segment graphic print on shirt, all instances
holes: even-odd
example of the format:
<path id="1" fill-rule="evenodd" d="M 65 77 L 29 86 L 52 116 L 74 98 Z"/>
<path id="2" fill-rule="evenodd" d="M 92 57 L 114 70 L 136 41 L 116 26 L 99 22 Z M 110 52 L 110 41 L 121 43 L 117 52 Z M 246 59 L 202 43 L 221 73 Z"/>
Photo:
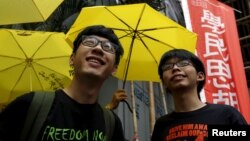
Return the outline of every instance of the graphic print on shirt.
<path id="1" fill-rule="evenodd" d="M 50 126 L 46 126 L 46 127 L 43 133 L 42 140 L 52 140 L 54 141 L 59 140 L 66 141 L 70 140 L 79 141 L 107 141 L 107 137 L 103 132 L 98 130 L 94 130 L 93 132 L 87 129 L 83 130 L 67 128 L 59 128 Z"/>
<path id="2" fill-rule="evenodd" d="M 186 139 L 196 139 L 193 141 L 204 141 L 208 136 L 208 132 L 207 125 L 205 124 L 182 124 L 180 125 L 174 126 L 169 129 L 166 136 L 165 135 L 165 140 L 168 141 L 173 141 L 177 140 L 182 141 L 181 139 L 183 138 L 184 139 L 185 137 L 185 141 L 192 141 Z"/>

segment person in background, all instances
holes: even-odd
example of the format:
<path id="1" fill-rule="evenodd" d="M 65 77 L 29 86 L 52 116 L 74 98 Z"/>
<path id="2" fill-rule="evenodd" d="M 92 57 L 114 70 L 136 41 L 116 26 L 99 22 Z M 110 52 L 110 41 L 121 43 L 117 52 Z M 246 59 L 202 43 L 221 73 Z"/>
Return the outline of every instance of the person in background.
<path id="1" fill-rule="evenodd" d="M 80 32 L 74 42 L 73 52 L 72 53 L 69 60 L 69 64 L 73 69 L 72 73 L 73 77 L 71 82 L 67 87 L 55 91 L 55 96 L 54 101 L 47 118 L 42 127 L 36 140 L 43 141 L 61 140 L 62 141 L 74 140 L 89 141 L 102 141 L 107 140 L 108 133 L 106 133 L 106 127 L 111 125 L 105 125 L 104 112 L 97 100 L 101 88 L 106 79 L 115 72 L 120 61 L 120 58 L 123 54 L 123 49 L 118 39 L 113 30 L 102 25 L 94 25 L 85 28 L 82 32 Z M 8 105 L 0 115 L 0 141 L 19 141 L 23 128 L 26 115 L 33 97 L 35 93 L 29 93 L 17 98 L 17 99 Z M 112 136 L 110 141 L 124 141 L 123 128 L 120 120 L 116 114 L 112 111 L 115 121 L 115 125 Z"/>
<path id="2" fill-rule="evenodd" d="M 105 108 L 112 110 L 116 109 L 121 101 L 123 101 L 127 99 L 128 97 L 125 91 L 126 90 L 121 89 L 117 89 L 119 90 L 115 90 L 117 91 L 113 94 L 111 102 L 106 105 Z"/>
<path id="3" fill-rule="evenodd" d="M 194 54 L 186 50 L 182 49 L 174 49 L 167 52 L 162 56 L 158 68 L 158 72 L 164 86 L 167 92 L 173 96 L 174 104 L 174 111 L 157 119 L 155 124 L 151 138 L 151 141 L 195 141 L 204 141 L 208 140 L 208 125 L 245 125 L 248 123 L 246 121 L 239 111 L 233 107 L 228 105 L 217 104 L 203 103 L 200 98 L 199 94 L 203 88 L 205 84 L 206 79 L 205 70 L 204 66 L 201 60 Z"/>

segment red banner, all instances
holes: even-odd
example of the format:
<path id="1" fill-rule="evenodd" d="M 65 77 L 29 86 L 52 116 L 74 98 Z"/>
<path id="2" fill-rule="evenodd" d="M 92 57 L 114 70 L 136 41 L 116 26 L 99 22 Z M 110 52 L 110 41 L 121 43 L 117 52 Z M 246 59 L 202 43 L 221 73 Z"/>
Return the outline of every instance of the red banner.
<path id="1" fill-rule="evenodd" d="M 235 18 L 233 9 L 230 7 L 220 2 L 213 0 L 182 0 L 185 17 L 187 28 L 198 34 L 198 39 L 196 51 L 198 56 L 203 60 L 206 69 L 207 77 L 206 85 L 204 89 L 206 101 L 213 103 L 225 104 L 230 105 L 234 107 L 240 111 L 250 124 L 250 102 L 242 58 Z"/>

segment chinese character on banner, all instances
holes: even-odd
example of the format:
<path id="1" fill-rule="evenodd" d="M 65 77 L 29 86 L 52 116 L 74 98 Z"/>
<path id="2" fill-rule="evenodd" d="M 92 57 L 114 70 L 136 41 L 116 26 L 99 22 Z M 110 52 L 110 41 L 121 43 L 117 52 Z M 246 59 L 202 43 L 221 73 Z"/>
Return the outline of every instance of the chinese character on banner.
<path id="1" fill-rule="evenodd" d="M 196 49 L 197 54 L 204 64 L 206 69 L 207 79 L 206 84 L 204 90 L 204 95 L 203 99 L 209 102 L 214 103 L 231 105 L 240 111 L 250 124 L 250 112 L 248 108 L 250 107 L 250 103 L 244 68 L 239 41 L 234 12 L 232 8 L 220 2 L 213 0 L 182 0 L 182 4 L 187 28 L 198 34 L 198 39 Z"/>

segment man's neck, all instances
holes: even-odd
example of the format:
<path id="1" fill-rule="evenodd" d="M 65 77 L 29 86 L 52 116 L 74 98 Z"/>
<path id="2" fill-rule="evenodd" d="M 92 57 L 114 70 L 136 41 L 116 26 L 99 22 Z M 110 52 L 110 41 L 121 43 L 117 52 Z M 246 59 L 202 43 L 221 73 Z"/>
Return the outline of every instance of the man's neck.
<path id="1" fill-rule="evenodd" d="M 65 93 L 73 99 L 79 103 L 84 104 L 92 104 L 97 102 L 97 100 L 102 84 L 103 83 L 98 83 L 97 80 L 94 84 L 94 82 L 81 81 L 81 82 L 73 78 L 72 82 L 70 83 L 68 87 L 64 88 Z"/>
<path id="2" fill-rule="evenodd" d="M 205 106 L 205 102 L 204 104 L 199 98 L 196 90 L 194 91 L 189 91 L 188 93 L 188 91 L 184 93 L 180 93 L 176 94 L 178 93 L 173 94 L 175 109 L 176 112 L 186 112 L 193 111 L 199 109 L 204 106 Z"/>

